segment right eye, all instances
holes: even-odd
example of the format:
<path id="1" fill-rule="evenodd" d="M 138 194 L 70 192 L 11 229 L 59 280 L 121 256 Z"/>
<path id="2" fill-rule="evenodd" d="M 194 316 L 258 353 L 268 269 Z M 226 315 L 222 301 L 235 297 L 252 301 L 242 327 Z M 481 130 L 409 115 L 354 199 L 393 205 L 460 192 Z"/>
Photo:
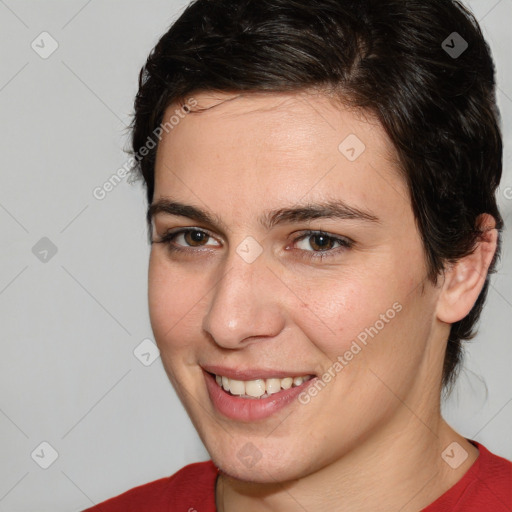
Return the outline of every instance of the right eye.
<path id="1" fill-rule="evenodd" d="M 152 241 L 152 243 L 160 243 L 165 244 L 170 251 L 182 251 L 189 252 L 193 248 L 209 247 L 203 243 L 213 237 L 206 231 L 195 228 L 183 228 L 173 231 L 168 231 L 156 241 Z M 185 243 L 176 243 L 179 241 L 183 241 Z"/>

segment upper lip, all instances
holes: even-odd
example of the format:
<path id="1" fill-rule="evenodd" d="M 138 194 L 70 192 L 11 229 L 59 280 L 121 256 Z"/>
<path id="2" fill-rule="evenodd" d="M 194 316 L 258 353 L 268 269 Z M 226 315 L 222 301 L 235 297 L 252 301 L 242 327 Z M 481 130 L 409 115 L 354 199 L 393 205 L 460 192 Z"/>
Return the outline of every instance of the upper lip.
<path id="1" fill-rule="evenodd" d="M 302 372 L 292 371 L 287 371 L 267 368 L 263 369 L 257 368 L 244 369 L 227 367 L 218 365 L 204 365 L 200 365 L 205 371 L 216 375 L 228 377 L 228 378 L 238 380 L 250 380 L 274 378 L 299 377 L 300 376 L 315 375 L 307 371 Z"/>

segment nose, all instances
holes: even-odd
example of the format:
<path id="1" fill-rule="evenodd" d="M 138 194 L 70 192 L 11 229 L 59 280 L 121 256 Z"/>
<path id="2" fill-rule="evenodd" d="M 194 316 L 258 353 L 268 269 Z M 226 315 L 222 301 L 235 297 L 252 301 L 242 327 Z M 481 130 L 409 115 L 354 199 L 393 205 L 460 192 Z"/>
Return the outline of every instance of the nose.
<path id="1" fill-rule="evenodd" d="M 219 270 L 221 276 L 213 292 L 209 309 L 203 320 L 203 329 L 210 334 L 216 344 L 224 348 L 233 349 L 242 348 L 262 338 L 276 337 L 284 326 L 283 304 L 280 300 L 280 291 L 279 281 L 267 265 L 264 252 L 254 261 L 248 264 L 234 249 L 227 259 L 225 264 Z"/>

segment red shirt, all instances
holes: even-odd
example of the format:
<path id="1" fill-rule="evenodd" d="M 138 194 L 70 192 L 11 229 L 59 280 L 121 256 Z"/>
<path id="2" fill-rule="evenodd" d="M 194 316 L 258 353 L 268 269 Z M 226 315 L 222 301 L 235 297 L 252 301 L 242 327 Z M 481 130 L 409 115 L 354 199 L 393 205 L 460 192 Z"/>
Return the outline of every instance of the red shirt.
<path id="1" fill-rule="evenodd" d="M 171 476 L 134 488 L 118 496 L 103 502 L 82 512 L 216 512 L 215 499 L 215 485 L 218 469 L 211 460 L 187 465 Z M 495 455 L 477 442 L 471 441 L 479 449 L 480 455 L 459 482 L 421 512 L 512 512 L 512 462 Z"/>

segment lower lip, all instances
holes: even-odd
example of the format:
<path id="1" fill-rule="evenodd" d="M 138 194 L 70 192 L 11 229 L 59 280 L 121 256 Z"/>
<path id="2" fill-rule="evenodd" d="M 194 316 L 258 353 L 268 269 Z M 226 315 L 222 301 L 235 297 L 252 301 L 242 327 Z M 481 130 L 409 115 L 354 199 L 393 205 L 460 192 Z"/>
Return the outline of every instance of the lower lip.
<path id="1" fill-rule="evenodd" d="M 256 399 L 242 398 L 238 396 L 231 395 L 218 385 L 214 376 L 203 370 L 209 395 L 211 400 L 218 411 L 225 416 L 231 419 L 240 421 L 251 422 L 264 419 L 281 410 L 297 398 L 297 396 L 316 380 L 316 376 L 310 379 L 299 386 L 293 387 L 286 390 L 282 390 L 266 398 Z"/>

